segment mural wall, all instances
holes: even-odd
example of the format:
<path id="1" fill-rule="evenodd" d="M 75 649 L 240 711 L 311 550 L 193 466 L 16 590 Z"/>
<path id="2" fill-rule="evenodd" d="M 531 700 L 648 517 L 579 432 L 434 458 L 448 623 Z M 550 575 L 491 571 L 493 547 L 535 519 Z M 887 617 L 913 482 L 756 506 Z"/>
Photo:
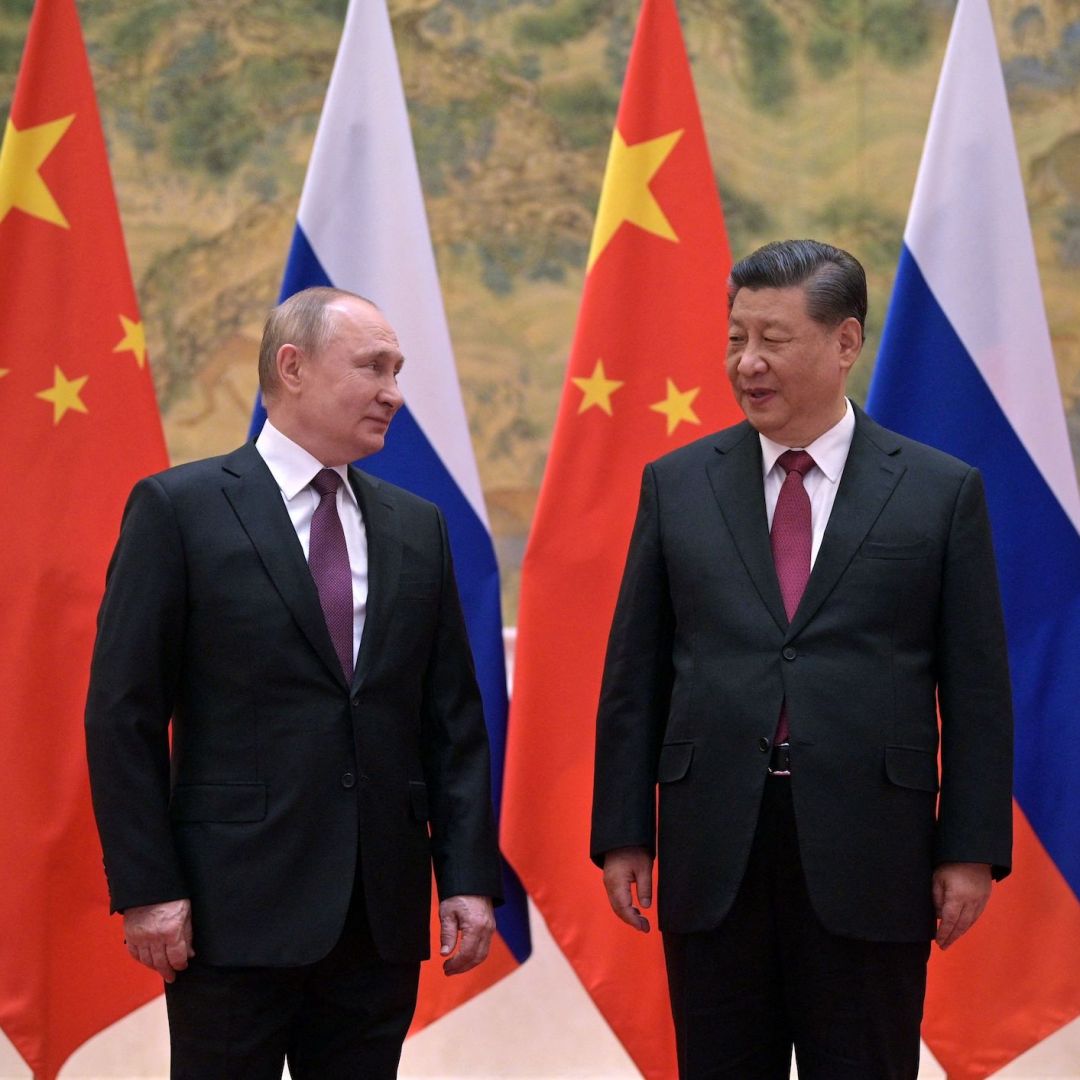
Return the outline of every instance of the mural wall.
<path id="1" fill-rule="evenodd" d="M 504 575 L 504 614 L 515 621 L 518 569 L 548 446 L 580 293 L 592 222 L 638 0 L 389 0 L 459 372 Z M 262 317 L 277 295 L 308 155 L 347 4 L 339 0 L 79 0 L 172 460 L 178 462 L 229 449 L 244 439 L 255 389 L 255 355 Z M 769 239 L 807 234 L 848 247 L 864 261 L 872 284 L 868 347 L 851 386 L 857 400 L 865 396 L 954 4 L 948 0 L 680 0 L 680 10 L 735 256 Z M 1080 5 L 1074 0 L 992 0 L 1060 378 L 1076 456 L 1080 457 Z M 6 118 L 32 0 L 0 0 L 0 119 Z M 717 342 L 717 379 L 722 378 L 723 342 Z"/>

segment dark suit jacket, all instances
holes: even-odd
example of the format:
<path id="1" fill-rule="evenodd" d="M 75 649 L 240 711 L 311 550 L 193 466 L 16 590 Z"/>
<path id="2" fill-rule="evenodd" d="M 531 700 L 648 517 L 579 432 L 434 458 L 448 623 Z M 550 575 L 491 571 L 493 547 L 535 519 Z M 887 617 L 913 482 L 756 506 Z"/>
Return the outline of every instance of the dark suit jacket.
<path id="1" fill-rule="evenodd" d="M 1011 848 L 1011 710 L 1006 651 L 989 527 L 979 472 L 953 458 L 887 431 L 857 409 L 853 441 L 829 522 L 800 607 L 788 624 L 770 551 L 758 434 L 745 422 L 671 453 L 645 468 L 640 505 L 609 643 L 599 712 L 592 846 L 594 860 L 616 846 L 657 844 L 656 787 L 659 783 L 658 900 L 661 929 L 689 933 L 718 926 L 734 899 L 747 863 L 781 703 L 786 696 L 791 724 L 792 788 L 802 858 L 813 907 L 831 933 L 869 940 L 918 941 L 933 936 L 932 869 L 943 860 L 991 863 L 998 878 L 1008 872 Z"/>
<path id="2" fill-rule="evenodd" d="M 272 475 L 252 443 L 229 455 L 174 468 L 139 482 L 129 499 L 102 604 L 85 717 L 93 797 L 114 910 L 191 896 L 196 953 L 206 963 L 282 967 L 312 962 L 327 954 L 341 933 L 359 852 L 370 921 L 379 953 L 388 961 L 416 961 L 428 956 L 431 862 L 441 895 L 500 893 L 500 873 L 489 797 L 489 756 L 481 705 L 454 581 L 445 525 L 434 505 L 353 469 L 349 471 L 367 529 L 370 585 L 364 634 L 352 687 L 345 683 L 298 538 Z"/>

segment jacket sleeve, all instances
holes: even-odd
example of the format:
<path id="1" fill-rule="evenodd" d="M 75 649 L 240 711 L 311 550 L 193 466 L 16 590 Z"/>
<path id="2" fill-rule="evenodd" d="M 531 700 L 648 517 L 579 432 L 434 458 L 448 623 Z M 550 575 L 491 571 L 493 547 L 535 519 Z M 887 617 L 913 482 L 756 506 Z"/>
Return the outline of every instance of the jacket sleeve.
<path id="1" fill-rule="evenodd" d="M 91 668 L 85 719 L 87 751 L 94 809 L 103 850 L 112 911 L 189 896 L 174 846 L 169 823 L 169 724 L 176 696 L 185 625 L 185 565 L 179 529 L 169 500 L 159 481 L 151 476 L 135 486 L 126 507 L 117 544 L 108 569 Z"/>
<path id="2" fill-rule="evenodd" d="M 423 764 L 430 801 L 432 862 L 440 898 L 458 895 L 484 895 L 501 902 L 501 869 L 491 802 L 490 754 L 482 702 L 454 576 L 448 536 L 442 515 L 438 511 L 438 535 L 442 550 L 442 571 L 436 630 L 423 688 L 422 725 Z"/>
<path id="3" fill-rule="evenodd" d="M 644 470 L 639 506 L 609 638 L 598 710 L 590 855 L 601 866 L 605 853 L 620 846 L 643 846 L 653 853 L 656 845 L 656 781 L 658 760 L 668 714 L 673 678 L 674 617 L 662 545 L 658 486 L 653 465 Z"/>
<path id="4" fill-rule="evenodd" d="M 937 631 L 938 697 L 941 722 L 941 785 L 935 863 L 958 861 L 989 863 L 997 880 L 1009 874 L 1011 864 L 1012 822 L 1012 706 L 1006 641 L 990 526 L 980 474 L 972 468 L 962 481 L 954 508 L 946 553 L 939 621 Z"/>

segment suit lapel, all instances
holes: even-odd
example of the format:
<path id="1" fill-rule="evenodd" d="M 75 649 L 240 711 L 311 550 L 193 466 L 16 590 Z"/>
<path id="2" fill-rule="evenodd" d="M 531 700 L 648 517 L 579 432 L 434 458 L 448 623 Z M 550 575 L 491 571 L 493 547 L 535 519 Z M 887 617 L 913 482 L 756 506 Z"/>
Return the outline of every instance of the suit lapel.
<path id="1" fill-rule="evenodd" d="M 227 457 L 223 465 L 224 477 L 223 491 L 249 538 L 273 583 L 305 637 L 337 680 L 344 686 L 344 677 L 327 628 L 316 588 L 295 531 L 275 480 L 252 442 Z"/>
<path id="2" fill-rule="evenodd" d="M 390 617 L 396 598 L 403 554 L 398 517 L 394 504 L 381 482 L 360 470 L 350 466 L 349 476 L 364 519 L 368 554 L 368 597 L 363 633 L 353 681 L 354 688 L 358 687 L 370 669 L 380 641 Z"/>
<path id="3" fill-rule="evenodd" d="M 746 422 L 720 433 L 714 446 L 716 453 L 707 466 L 708 475 L 722 515 L 746 569 L 769 612 L 782 630 L 786 630 L 788 624 L 770 547 L 764 492 L 760 440 L 752 427 Z"/>
<path id="4" fill-rule="evenodd" d="M 905 470 L 905 466 L 895 457 L 900 451 L 899 443 L 889 432 L 872 421 L 857 406 L 853 406 L 856 414 L 856 426 L 840 485 L 819 552 L 802 599 L 788 630 L 788 638 L 793 637 L 803 629 L 832 591 L 887 502 Z"/>

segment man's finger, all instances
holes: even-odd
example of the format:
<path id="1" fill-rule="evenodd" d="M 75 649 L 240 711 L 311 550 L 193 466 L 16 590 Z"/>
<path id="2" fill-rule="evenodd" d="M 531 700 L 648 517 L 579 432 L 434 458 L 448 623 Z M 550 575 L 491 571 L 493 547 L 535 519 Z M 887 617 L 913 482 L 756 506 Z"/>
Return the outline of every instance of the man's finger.
<path id="1" fill-rule="evenodd" d="M 485 960 L 489 952 L 492 934 L 492 928 L 486 924 L 474 924 L 463 927 L 458 949 L 454 956 L 447 960 L 444 965 L 444 971 L 448 974 L 458 974 L 469 970 Z"/>
<path id="2" fill-rule="evenodd" d="M 618 917 L 633 928 L 645 933 L 649 932 L 650 926 L 649 922 L 632 902 L 631 888 L 628 882 L 622 882 L 609 893 L 609 901 L 613 910 Z M 647 906 L 643 901 L 643 906 Z"/>
<path id="3" fill-rule="evenodd" d="M 650 872 L 649 874 L 637 875 L 635 880 L 638 902 L 641 907 L 647 909 L 651 907 L 652 899 L 652 876 Z"/>
<path id="4" fill-rule="evenodd" d="M 458 941 L 459 924 L 456 912 L 448 912 L 440 915 L 440 954 L 446 956 L 453 952 L 454 948 Z"/>
<path id="5" fill-rule="evenodd" d="M 941 917 L 936 936 L 937 945 L 943 949 L 948 947 L 954 939 L 954 933 L 957 921 L 957 914 L 951 905 L 946 905 L 942 910 Z"/>
<path id="6" fill-rule="evenodd" d="M 179 971 L 187 968 L 189 956 L 192 955 L 190 948 L 186 940 L 178 940 L 166 946 L 165 953 L 166 961 L 174 971 Z"/>
<path id="7" fill-rule="evenodd" d="M 167 957 L 165 946 L 161 941 L 156 941 L 150 947 L 152 962 L 151 966 L 155 969 L 165 982 L 172 983 L 175 978 L 175 972 Z"/>

